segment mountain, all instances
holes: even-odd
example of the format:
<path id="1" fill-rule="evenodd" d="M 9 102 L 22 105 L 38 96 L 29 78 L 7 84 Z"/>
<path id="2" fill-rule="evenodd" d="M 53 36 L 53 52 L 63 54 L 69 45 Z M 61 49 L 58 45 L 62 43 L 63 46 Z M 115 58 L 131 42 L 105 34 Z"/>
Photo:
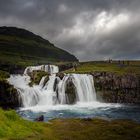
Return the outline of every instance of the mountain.
<path id="1" fill-rule="evenodd" d="M 47 40 L 27 30 L 15 27 L 7 27 L 3 26 L 5 27 L 0 27 L 0 62 L 5 62 L 3 61 L 12 62 L 24 62 L 22 63 L 27 62 L 50 62 L 71 61 L 78 61 L 78 59 L 73 55 L 57 47 L 53 44 L 51 43 Z"/>

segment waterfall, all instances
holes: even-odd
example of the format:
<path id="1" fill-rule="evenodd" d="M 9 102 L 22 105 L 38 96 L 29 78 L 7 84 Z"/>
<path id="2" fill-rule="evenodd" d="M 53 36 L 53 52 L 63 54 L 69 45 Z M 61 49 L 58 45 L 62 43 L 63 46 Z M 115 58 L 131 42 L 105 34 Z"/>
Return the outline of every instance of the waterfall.
<path id="1" fill-rule="evenodd" d="M 43 65 L 39 66 L 35 66 L 27 67 L 25 70 L 23 75 L 11 75 L 8 81 L 16 88 L 19 93 L 20 97 L 20 99 L 22 102 L 23 107 L 40 106 L 44 105 L 71 104 L 82 103 L 95 102 L 96 100 L 96 92 L 95 92 L 93 76 L 88 74 L 65 74 L 63 78 L 61 80 L 56 74 L 59 70 L 57 66 L 51 65 Z M 46 82 L 47 75 L 41 78 L 39 85 L 34 85 L 31 87 L 29 86 L 30 78 L 27 73 L 34 71 L 35 70 L 41 70 L 46 71 L 50 73 L 49 80 Z M 67 90 L 69 85 L 71 85 L 71 89 Z"/>
<path id="2" fill-rule="evenodd" d="M 76 99 L 80 102 L 91 102 L 96 100 L 96 95 L 94 85 L 93 77 L 91 75 L 85 74 L 72 74 L 72 80 L 76 88 L 76 91 L 78 99 Z"/>
<path id="3" fill-rule="evenodd" d="M 59 71 L 59 68 L 57 66 L 53 65 L 41 65 L 39 66 L 30 66 L 25 69 L 24 74 L 27 75 L 27 74 L 32 72 L 33 71 L 41 70 L 47 72 L 51 74 L 56 73 L 60 72 Z"/>

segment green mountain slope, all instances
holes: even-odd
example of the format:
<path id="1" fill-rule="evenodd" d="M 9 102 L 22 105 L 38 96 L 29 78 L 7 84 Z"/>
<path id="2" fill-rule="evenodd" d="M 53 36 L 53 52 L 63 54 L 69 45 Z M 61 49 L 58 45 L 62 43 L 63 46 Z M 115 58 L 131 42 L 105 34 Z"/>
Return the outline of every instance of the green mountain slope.
<path id="1" fill-rule="evenodd" d="M 46 40 L 39 36 L 34 34 L 34 33 L 27 31 L 27 30 L 14 27 L 0 27 L 0 62 L 8 62 L 13 63 L 18 62 L 16 63 L 33 62 L 44 63 L 48 62 L 71 61 L 78 61 L 76 57 L 65 51 L 61 49 L 56 47 L 51 43 L 47 40 Z"/>

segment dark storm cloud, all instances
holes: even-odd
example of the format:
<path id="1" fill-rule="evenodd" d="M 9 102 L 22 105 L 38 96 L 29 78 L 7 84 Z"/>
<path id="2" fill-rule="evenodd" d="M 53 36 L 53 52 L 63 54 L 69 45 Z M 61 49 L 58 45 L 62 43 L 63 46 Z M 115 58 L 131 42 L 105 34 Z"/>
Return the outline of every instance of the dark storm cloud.
<path id="1" fill-rule="evenodd" d="M 140 14 L 139 16 L 140 8 L 140 0 L 76 0 L 0 0 L 0 25 L 15 26 L 25 28 L 38 34 L 48 39 L 63 49 L 67 50 L 74 54 L 81 60 L 106 59 L 110 58 L 119 59 L 140 59 Z"/>

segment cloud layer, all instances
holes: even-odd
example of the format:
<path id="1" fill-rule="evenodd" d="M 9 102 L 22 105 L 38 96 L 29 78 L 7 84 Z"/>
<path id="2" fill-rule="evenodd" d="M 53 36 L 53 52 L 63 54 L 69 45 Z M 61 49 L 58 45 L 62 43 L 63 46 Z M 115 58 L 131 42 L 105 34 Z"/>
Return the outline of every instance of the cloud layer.
<path id="1" fill-rule="evenodd" d="M 91 60 L 99 60 L 111 58 L 116 59 L 140 59 L 140 4 L 140 0 L 77 0 L 0 0 L 0 26 L 16 26 L 28 29 L 29 30 L 40 35 L 54 43 L 55 45 L 72 53 L 76 56 L 82 61 Z"/>

